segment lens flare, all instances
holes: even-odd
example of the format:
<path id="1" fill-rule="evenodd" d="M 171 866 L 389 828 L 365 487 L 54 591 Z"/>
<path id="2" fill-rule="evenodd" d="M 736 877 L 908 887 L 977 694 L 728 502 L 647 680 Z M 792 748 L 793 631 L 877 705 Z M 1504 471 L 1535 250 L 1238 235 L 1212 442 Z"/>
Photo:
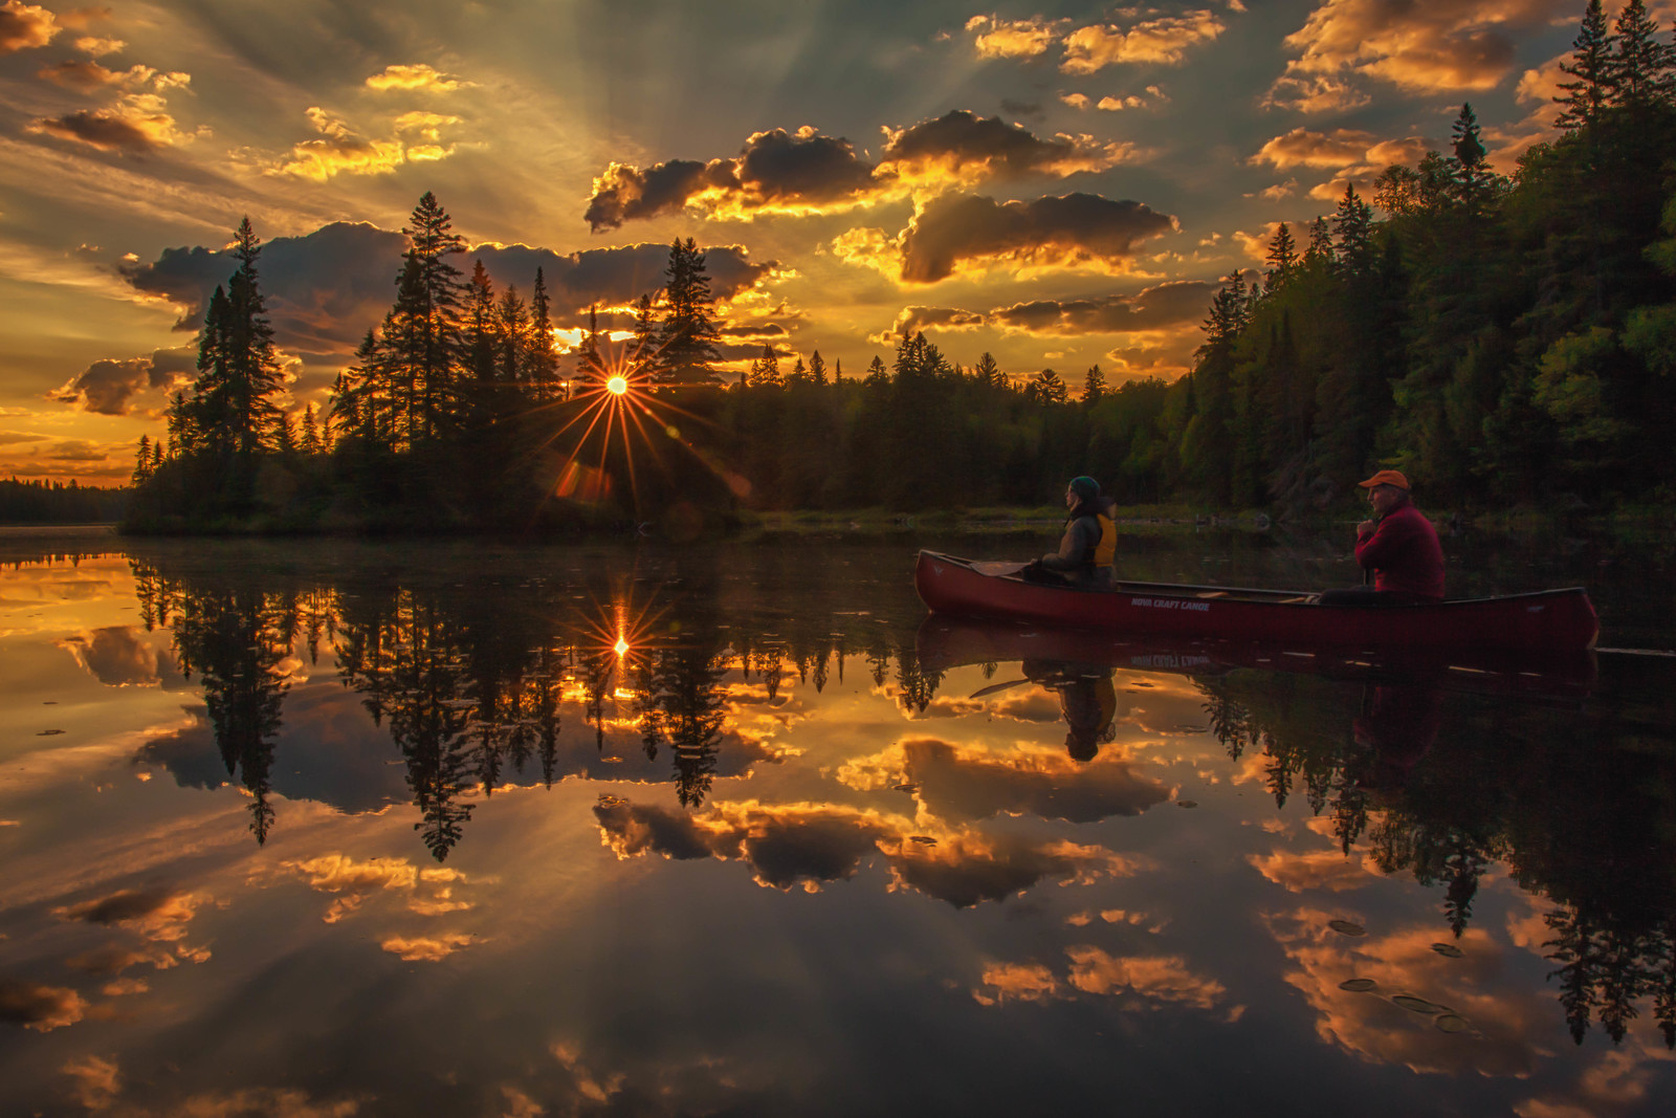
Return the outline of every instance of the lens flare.
<path id="1" fill-rule="evenodd" d="M 608 391 L 617 396 L 621 396 L 627 393 L 629 389 L 629 383 L 626 377 L 620 375 L 611 377 L 607 382 L 606 385 Z"/>
<path id="2" fill-rule="evenodd" d="M 616 654 L 620 657 L 624 656 L 629 652 L 630 648 L 629 642 L 623 636 L 619 636 L 613 648 Z"/>

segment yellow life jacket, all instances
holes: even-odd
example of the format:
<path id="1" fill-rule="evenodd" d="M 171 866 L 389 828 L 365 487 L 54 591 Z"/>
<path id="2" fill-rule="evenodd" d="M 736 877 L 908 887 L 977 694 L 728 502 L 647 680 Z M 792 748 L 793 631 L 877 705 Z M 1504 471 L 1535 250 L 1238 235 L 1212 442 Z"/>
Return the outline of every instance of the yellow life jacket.
<path id="1" fill-rule="evenodd" d="M 1116 531 L 1114 521 L 1103 513 L 1096 516 L 1100 531 L 1100 538 L 1094 552 L 1093 563 L 1096 569 L 1112 567 L 1115 560 Z"/>

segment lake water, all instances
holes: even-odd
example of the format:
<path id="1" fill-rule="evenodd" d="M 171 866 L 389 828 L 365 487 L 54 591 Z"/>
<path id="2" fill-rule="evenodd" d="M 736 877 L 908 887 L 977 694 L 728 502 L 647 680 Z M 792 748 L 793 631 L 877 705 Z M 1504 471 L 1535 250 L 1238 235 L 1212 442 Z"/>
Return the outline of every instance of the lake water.
<path id="1" fill-rule="evenodd" d="M 1113 640 L 1104 649 L 1049 633 L 928 621 L 910 585 L 915 542 L 819 540 L 683 548 L 391 542 L 161 542 L 0 532 L 0 1110 L 7 1114 L 233 1115 L 1018 1114 L 1057 1109 L 1135 1114 L 1670 1115 L 1676 1096 L 1676 658 L 1610 652 L 1582 662 L 1488 670 L 1442 661 L 1403 669 L 1330 657 Z M 1602 646 L 1669 650 L 1675 628 L 1666 553 L 1632 545 L 1452 540 L 1451 582 L 1463 592 L 1588 582 L 1603 616 Z M 1170 580 L 1312 586 L 1354 582 L 1340 542 L 1189 533 L 1127 540 L 1128 574 Z M 990 539 L 944 544 L 984 558 L 1030 552 L 1031 544 Z"/>

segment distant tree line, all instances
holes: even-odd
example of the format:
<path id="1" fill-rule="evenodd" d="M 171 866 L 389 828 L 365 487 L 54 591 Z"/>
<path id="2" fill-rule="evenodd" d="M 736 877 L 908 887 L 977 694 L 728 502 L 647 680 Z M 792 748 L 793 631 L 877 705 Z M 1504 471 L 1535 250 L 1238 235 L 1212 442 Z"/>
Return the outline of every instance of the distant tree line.
<path id="1" fill-rule="evenodd" d="M 82 486 L 74 479 L 68 483 L 42 480 L 22 481 L 15 477 L 0 481 L 0 523 L 17 524 L 47 524 L 113 523 L 122 517 L 128 494 L 127 490 Z"/>
<path id="2" fill-rule="evenodd" d="M 1470 104 L 1457 116 L 1451 150 L 1384 171 L 1367 201 L 1349 184 L 1334 214 L 1314 221 L 1302 246 L 1286 224 L 1275 231 L 1262 275 L 1234 272 L 1212 302 L 1191 373 L 1173 383 L 1147 379 L 1110 386 L 1098 364 L 1083 374 L 1080 392 L 1051 368 L 1015 380 L 987 352 L 970 368 L 953 363 L 919 333 L 902 337 L 891 366 L 878 356 L 859 379 L 814 354 L 787 370 L 771 344 L 730 384 L 720 374 L 716 313 L 702 250 L 690 239 L 672 243 L 663 287 L 636 300 L 631 338 L 616 353 L 592 308 L 570 374 L 560 371 L 544 274 L 536 270 L 527 304 L 515 285 L 498 292 L 479 261 L 469 278 L 452 261 L 466 246 L 431 193 L 413 211 L 393 306 L 334 384 L 327 415 L 282 413 L 283 382 L 258 282 L 259 246 L 247 219 L 234 236 L 235 272 L 206 307 L 195 383 L 171 401 L 168 444 L 141 442 L 132 521 L 140 527 L 456 527 L 541 524 L 564 518 L 561 477 L 584 461 L 602 481 L 586 489 L 593 506 L 640 520 L 676 503 L 771 508 L 939 507 L 1043 503 L 1071 475 L 1091 473 L 1126 503 L 1187 499 L 1227 508 L 1326 509 L 1350 500 L 1356 481 L 1381 465 L 1406 470 L 1433 505 L 1670 500 L 1676 473 L 1663 436 L 1676 425 L 1676 53 L 1637 0 L 1611 26 L 1592 0 L 1563 72 L 1559 140 L 1530 148 L 1511 177 L 1493 171 Z M 635 384 L 638 401 L 603 425 L 588 411 L 614 373 Z"/>

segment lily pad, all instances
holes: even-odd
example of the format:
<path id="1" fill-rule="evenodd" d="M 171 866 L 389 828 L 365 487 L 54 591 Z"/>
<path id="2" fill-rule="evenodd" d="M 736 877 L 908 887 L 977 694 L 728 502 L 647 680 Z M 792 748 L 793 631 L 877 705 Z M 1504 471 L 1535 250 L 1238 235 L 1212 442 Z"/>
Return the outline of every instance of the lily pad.
<path id="1" fill-rule="evenodd" d="M 1451 958 L 1460 958 L 1464 957 L 1465 952 L 1459 947 L 1453 944 L 1445 943 L 1432 943 L 1431 950 L 1440 955 Z"/>
<path id="2" fill-rule="evenodd" d="M 909 839 L 916 843 L 927 846 L 936 845 L 938 840 L 934 837 L 925 835 L 912 835 Z"/>
<path id="3" fill-rule="evenodd" d="M 1339 989 L 1350 992 L 1368 992 L 1377 988 L 1377 984 L 1374 980 L 1366 978 L 1352 978 L 1340 983 Z"/>
<path id="4" fill-rule="evenodd" d="M 912 783 L 902 783 L 893 787 L 894 791 L 909 793 L 916 793 L 919 789 L 919 785 Z"/>
<path id="5" fill-rule="evenodd" d="M 1441 1031 L 1447 1033 L 1460 1033 L 1468 1030 L 1469 1024 L 1464 1018 L 1452 1013 L 1446 1013 L 1435 1018 L 1434 1025 Z"/>
<path id="6" fill-rule="evenodd" d="M 1397 995 L 1391 999 L 1394 1004 L 1411 1011 L 1430 1015 L 1451 1014 L 1449 1007 L 1439 1005 L 1411 995 Z"/>
<path id="7" fill-rule="evenodd" d="M 65 733 L 65 731 L 61 729 L 47 729 L 39 732 L 36 736 L 51 736 Z"/>
<path id="8" fill-rule="evenodd" d="M 1366 929 L 1362 926 L 1347 920 L 1339 919 L 1333 919 L 1328 922 L 1328 926 L 1331 930 L 1347 936 L 1358 937 L 1366 935 Z"/>
<path id="9" fill-rule="evenodd" d="M 1194 808 L 1198 806 L 1197 801 L 1191 800 L 1177 800 L 1177 806 L 1183 808 Z"/>

